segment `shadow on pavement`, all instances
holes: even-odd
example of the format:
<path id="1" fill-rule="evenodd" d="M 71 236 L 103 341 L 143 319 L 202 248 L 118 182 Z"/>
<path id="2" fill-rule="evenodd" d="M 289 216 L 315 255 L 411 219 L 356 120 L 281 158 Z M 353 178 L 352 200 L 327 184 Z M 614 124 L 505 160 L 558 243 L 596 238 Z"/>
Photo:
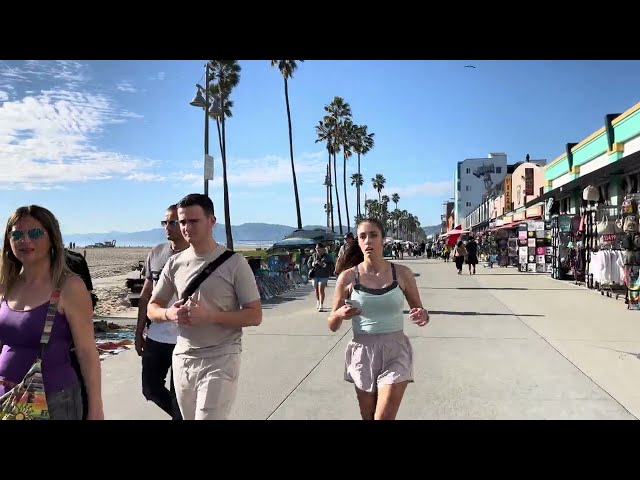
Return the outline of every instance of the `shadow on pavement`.
<path id="1" fill-rule="evenodd" d="M 524 314 L 502 313 L 479 312 L 463 311 L 448 311 L 432 310 L 428 310 L 430 315 L 449 315 L 456 316 L 454 315 L 475 316 L 503 316 L 526 317 L 544 317 L 544 315 L 534 314 Z M 403 313 L 408 314 L 410 310 L 404 310 Z"/>
<path id="2" fill-rule="evenodd" d="M 304 300 L 308 295 L 313 293 L 313 288 L 310 284 L 306 286 L 302 286 L 296 289 L 289 291 L 285 292 L 280 295 L 267 300 L 262 300 L 262 309 L 269 309 L 274 308 L 281 304 L 297 300 Z"/>
<path id="3" fill-rule="evenodd" d="M 483 271 L 479 270 L 478 270 L 476 274 L 477 275 L 494 275 L 498 276 L 509 275 L 519 275 L 523 276 L 526 275 L 530 275 L 534 272 L 519 272 L 499 273 L 494 273 L 490 272 L 484 273 Z M 538 273 L 537 275 L 548 275 L 546 274 Z M 534 275 L 536 275 L 535 272 Z"/>
<path id="4" fill-rule="evenodd" d="M 419 290 L 504 290 L 527 291 L 581 291 L 580 289 L 570 288 L 537 288 L 514 287 L 419 287 Z"/>

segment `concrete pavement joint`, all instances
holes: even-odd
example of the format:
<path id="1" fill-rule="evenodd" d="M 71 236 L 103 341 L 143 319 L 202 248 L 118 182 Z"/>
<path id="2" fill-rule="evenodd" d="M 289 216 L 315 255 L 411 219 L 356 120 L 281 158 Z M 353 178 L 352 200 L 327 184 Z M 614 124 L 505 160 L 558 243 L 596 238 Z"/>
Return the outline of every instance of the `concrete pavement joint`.
<path id="1" fill-rule="evenodd" d="M 577 365 L 559 350 L 545 337 L 541 335 L 530 325 L 519 316 L 512 311 L 508 306 L 492 293 L 488 294 L 492 296 L 510 312 L 522 323 L 560 355 L 568 361 L 595 385 L 596 385 L 621 407 L 634 418 L 639 419 L 631 412 L 596 381 Z"/>
<path id="2" fill-rule="evenodd" d="M 527 337 L 488 337 L 484 336 L 480 337 L 470 336 L 441 336 L 419 335 L 414 336 L 410 335 L 406 335 L 412 340 L 419 339 L 458 339 L 481 340 L 527 340 Z"/>
<path id="3" fill-rule="evenodd" d="M 266 419 L 269 420 L 287 400 L 300 386 L 319 366 L 324 360 L 336 347 L 345 337 L 351 330 L 350 326 L 345 332 L 335 343 L 320 359 L 313 367 L 295 386 L 275 408 L 267 417 Z"/>
<path id="4" fill-rule="evenodd" d="M 250 332 L 244 333 L 248 335 L 259 336 L 274 336 L 297 337 L 335 337 L 331 334 L 301 334 L 279 333 L 272 333 Z"/>

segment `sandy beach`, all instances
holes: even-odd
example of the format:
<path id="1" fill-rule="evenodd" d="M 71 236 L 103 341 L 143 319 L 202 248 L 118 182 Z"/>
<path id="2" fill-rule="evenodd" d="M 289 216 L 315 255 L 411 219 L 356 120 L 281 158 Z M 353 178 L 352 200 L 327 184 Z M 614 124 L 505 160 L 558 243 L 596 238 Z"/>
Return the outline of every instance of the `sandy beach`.
<path id="1" fill-rule="evenodd" d="M 82 255 L 86 251 L 86 260 L 93 280 L 101 279 L 129 274 L 137 267 L 139 261 L 144 261 L 151 248 L 89 248 L 74 250 Z M 98 284 L 94 285 L 94 292 L 99 299 L 95 310 L 95 316 L 107 316 L 125 312 L 132 307 L 127 299 L 128 291 L 124 278 L 119 284 L 115 283 L 104 286 Z"/>
<path id="2" fill-rule="evenodd" d="M 119 247 L 115 248 L 88 248 L 84 249 L 78 248 L 73 250 L 81 254 L 86 251 L 86 259 L 93 280 L 126 275 L 131 273 L 138 265 L 139 260 L 144 262 L 151 249 L 150 247 Z M 129 291 L 126 287 L 124 278 L 116 282 L 111 282 L 106 285 L 94 284 L 94 292 L 98 298 L 98 303 L 95 310 L 95 316 L 107 316 L 124 313 L 132 308 L 127 298 Z M 243 245 L 234 249 L 237 251 L 248 250 L 252 247 Z"/>

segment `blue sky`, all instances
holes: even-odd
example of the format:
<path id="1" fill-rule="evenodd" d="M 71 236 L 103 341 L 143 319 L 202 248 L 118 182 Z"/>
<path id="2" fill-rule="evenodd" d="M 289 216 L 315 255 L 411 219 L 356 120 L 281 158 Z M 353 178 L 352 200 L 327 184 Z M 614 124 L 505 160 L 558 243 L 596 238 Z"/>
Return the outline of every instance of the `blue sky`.
<path id="1" fill-rule="evenodd" d="M 453 196 L 453 173 L 457 160 L 487 156 L 489 152 L 506 152 L 510 164 L 523 159 L 526 154 L 550 161 L 562 153 L 566 142 L 578 142 L 602 126 L 605 114 L 622 112 L 639 101 L 640 61 L 331 61 L 309 60 L 301 64 L 290 86 L 295 155 L 304 224 L 325 224 L 323 179 L 327 150 L 315 141 L 315 127 L 333 96 L 342 96 L 352 107 L 354 123 L 366 124 L 375 135 L 375 149 L 361 161 L 367 195 L 374 195 L 370 179 L 380 172 L 388 179 L 384 194 L 400 193 L 399 207 L 418 215 L 423 225 L 438 224 L 443 201 Z M 204 112 L 189 105 L 197 83 L 203 81 L 205 60 L 130 61 L 0 61 L 0 214 L 4 220 L 20 205 L 35 203 L 51 209 L 59 219 L 64 233 L 147 230 L 158 226 L 165 207 L 190 192 L 202 192 Z M 262 222 L 296 225 L 290 170 L 287 127 L 282 76 L 266 61 L 241 61 L 241 82 L 232 95 L 235 106 L 227 127 L 227 150 L 230 187 L 231 223 Z M 215 179 L 210 188 L 219 221 L 223 223 L 221 168 L 216 129 L 211 122 L 210 152 L 215 156 Z M 355 213 L 355 190 L 349 189 L 350 213 Z M 348 177 L 356 170 L 355 158 L 348 163 Z M 463 68 L 472 63 L 477 69 Z"/>

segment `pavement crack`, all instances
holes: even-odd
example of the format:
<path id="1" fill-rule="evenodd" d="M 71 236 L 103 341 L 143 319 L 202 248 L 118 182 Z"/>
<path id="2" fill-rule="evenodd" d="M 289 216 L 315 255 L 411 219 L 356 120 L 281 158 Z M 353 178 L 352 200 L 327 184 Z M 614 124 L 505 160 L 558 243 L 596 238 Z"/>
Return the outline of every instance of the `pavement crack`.
<path id="1" fill-rule="evenodd" d="M 336 342 L 319 360 L 309 371 L 294 387 L 285 397 L 273 410 L 266 418 L 268 421 L 275 413 L 300 386 L 318 367 L 323 361 L 337 346 L 346 336 L 351 330 L 350 326 L 345 332 Z"/>

